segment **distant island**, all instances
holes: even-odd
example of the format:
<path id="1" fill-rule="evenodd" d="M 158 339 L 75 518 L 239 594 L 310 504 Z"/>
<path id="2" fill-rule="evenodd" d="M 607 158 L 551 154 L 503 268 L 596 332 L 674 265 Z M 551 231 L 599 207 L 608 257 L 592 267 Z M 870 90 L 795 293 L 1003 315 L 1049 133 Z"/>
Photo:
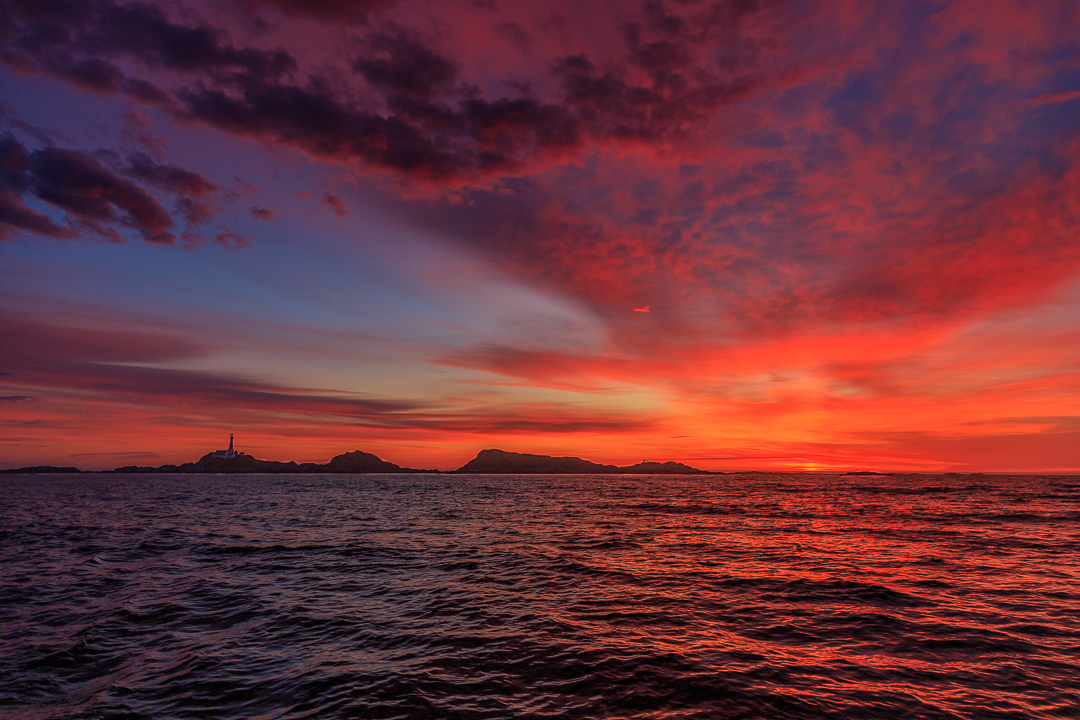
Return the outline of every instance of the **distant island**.
<path id="1" fill-rule="evenodd" d="M 404 468 L 366 452 L 356 451 L 337 455 L 326 464 L 286 462 L 260 460 L 243 453 L 237 453 L 231 457 L 221 457 L 219 451 L 204 456 L 197 461 L 175 465 L 169 464 L 156 467 L 148 466 L 126 466 L 103 472 L 120 473 L 253 473 L 280 474 L 343 473 L 347 474 L 366 473 L 435 473 L 440 471 Z M 69 467 L 35 466 L 0 471 L 6 474 L 81 473 L 80 469 Z"/>
<path id="2" fill-rule="evenodd" d="M 480 451 L 476 457 L 454 472 L 465 474 L 724 474 L 704 471 L 679 463 L 670 461 L 662 463 L 644 461 L 634 465 L 622 467 L 595 463 L 576 457 L 557 457 L 511 452 L 495 449 L 488 449 Z"/>
<path id="3" fill-rule="evenodd" d="M 126 466 L 103 472 L 122 473 L 240 473 L 295 474 L 437 473 L 442 471 L 403 467 L 384 460 L 371 453 L 355 451 L 337 455 L 325 464 L 270 461 L 257 459 L 250 455 L 234 450 L 231 435 L 229 449 L 208 453 L 197 461 L 178 465 L 144 466 Z M 669 474 L 673 475 L 708 474 L 725 474 L 700 470 L 678 462 L 644 462 L 624 467 L 596 463 L 576 457 L 557 457 L 511 452 L 495 449 L 487 449 L 451 474 Z M 34 466 L 0 471 L 0 474 L 82 473 L 77 467 Z"/>

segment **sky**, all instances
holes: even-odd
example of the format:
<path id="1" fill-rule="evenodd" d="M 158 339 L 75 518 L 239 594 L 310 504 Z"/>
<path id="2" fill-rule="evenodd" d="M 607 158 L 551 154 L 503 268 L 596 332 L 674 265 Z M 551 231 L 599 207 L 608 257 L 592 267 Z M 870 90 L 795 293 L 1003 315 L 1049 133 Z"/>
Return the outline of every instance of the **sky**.
<path id="1" fill-rule="evenodd" d="M 237 437 L 237 448 L 263 459 L 322 462 L 356 448 L 409 467 L 455 469 L 485 448 L 583 457 L 605 463 L 678 460 L 706 470 L 1080 472 L 1080 4 L 1063 0 L 881 3 L 868 0 L 531 0 L 167 0 L 0 0 L 0 467 L 48 464 L 94 469 L 191 461 Z"/>

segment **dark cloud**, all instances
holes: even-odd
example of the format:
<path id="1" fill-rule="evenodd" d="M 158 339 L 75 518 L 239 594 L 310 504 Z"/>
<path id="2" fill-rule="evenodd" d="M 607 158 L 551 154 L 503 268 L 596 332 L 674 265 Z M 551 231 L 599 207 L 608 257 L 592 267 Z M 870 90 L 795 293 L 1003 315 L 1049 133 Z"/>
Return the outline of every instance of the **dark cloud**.
<path id="1" fill-rule="evenodd" d="M 112 63 L 98 58 L 83 60 L 72 60 L 62 50 L 48 57 L 43 64 L 46 69 L 57 77 L 68 82 L 77 88 L 102 95 L 123 94 L 143 105 L 158 106 L 168 108 L 176 104 L 171 96 L 164 90 L 150 82 L 140 79 L 127 77 L 119 67 Z"/>
<path id="2" fill-rule="evenodd" d="M 7 237 L 14 230 L 24 230 L 58 239 L 72 239 L 75 235 L 75 231 L 70 228 L 59 226 L 49 217 L 26 206 L 21 198 L 0 190 L 0 239 Z"/>
<path id="3" fill-rule="evenodd" d="M 727 36 L 737 37 L 731 17 L 763 11 L 772 4 L 728 2 L 707 17 L 677 16 L 655 3 L 645 6 L 643 21 L 626 26 L 627 59 L 648 71 L 650 82 L 636 85 L 611 70 L 599 71 L 585 55 L 570 55 L 549 69 L 563 87 L 561 98 L 485 97 L 460 74 L 457 62 L 430 47 L 410 30 L 398 28 L 368 33 L 351 67 L 370 88 L 359 103 L 347 89 L 332 90 L 321 78 L 297 81 L 298 64 L 289 53 L 232 46 L 225 32 L 204 24 L 173 23 L 159 8 L 133 3 L 118 5 L 108 0 L 67 5 L 66 0 L 50 0 L 32 7 L 6 0 L 10 19 L 2 28 L 8 51 L 0 59 L 12 66 L 34 67 L 92 92 L 124 94 L 231 133 L 294 146 L 316 156 L 337 161 L 355 161 L 427 180 L 454 181 L 497 174 L 528 172 L 532 167 L 582 151 L 589 141 L 672 142 L 694 120 L 724 104 L 743 97 L 767 81 L 767 74 L 743 59 L 736 75 L 725 75 L 704 56 L 723 25 Z M 381 6 L 377 3 L 304 3 L 282 0 L 271 3 L 279 9 L 324 18 L 356 18 Z M 151 67 L 177 71 L 192 81 L 169 92 L 145 80 L 127 77 L 109 58 L 133 58 Z M 521 25 L 503 21 L 494 31 L 524 48 L 533 40 Z M 727 26 L 712 15 L 728 17 Z"/>
<path id="4" fill-rule="evenodd" d="M 121 69 L 110 62 L 97 58 L 60 65 L 56 73 L 77 87 L 101 94 L 110 94 L 118 92 L 125 78 Z"/>
<path id="5" fill-rule="evenodd" d="M 57 225 L 51 218 L 25 205 L 22 196 L 30 190 L 32 182 L 30 170 L 30 152 L 10 134 L 0 136 L 0 239 L 7 237 L 13 232 L 23 230 L 59 239 L 71 238 L 74 234 L 74 230 Z"/>
<path id="6" fill-rule="evenodd" d="M 77 151 L 48 146 L 30 153 L 12 134 L 0 136 L 0 229 L 6 237 L 16 228 L 59 239 L 77 237 L 76 228 L 60 226 L 48 216 L 26 205 L 22 197 L 31 192 L 40 200 L 66 212 L 70 221 L 116 242 L 123 242 L 116 229 L 102 223 L 116 223 L 137 230 L 147 241 L 170 244 L 174 242 L 173 219 L 157 200 L 134 180 L 177 195 L 176 210 L 194 227 L 212 218 L 217 210 L 205 200 L 220 189 L 202 176 L 175 165 L 159 163 L 144 153 L 134 153 L 118 174 L 104 165 L 97 157 Z M 119 163 L 115 153 L 102 151 L 99 155 Z M 245 242 L 228 241 L 231 247 L 244 247 Z"/>
<path id="7" fill-rule="evenodd" d="M 205 223 L 213 217 L 214 209 L 202 199 L 218 191 L 218 187 L 208 181 L 201 175 L 173 165 L 160 164 L 144 153 L 135 153 L 129 159 L 129 166 L 124 170 L 126 174 L 143 182 L 180 196 L 176 203 L 177 211 L 183 215 L 190 226 L 195 226 Z"/>
<path id="8" fill-rule="evenodd" d="M 35 2 L 6 1 L 0 4 L 5 20 L 0 26 L 0 37 L 4 46 L 0 61 L 17 68 L 37 67 L 94 92 L 127 92 L 160 99 L 152 86 L 140 80 L 129 86 L 121 70 L 102 58 L 122 57 L 140 61 L 151 67 L 191 73 L 206 73 L 219 80 L 225 80 L 234 74 L 262 78 L 280 77 L 298 69 L 295 59 L 283 50 L 261 50 L 233 47 L 222 30 L 203 24 L 188 26 L 171 22 L 160 8 L 139 3 L 118 4 L 109 0 L 42 0 Z"/>
<path id="9" fill-rule="evenodd" d="M 9 133 L 0 137 L 0 186 L 15 192 L 24 192 L 29 186 L 29 151 Z"/>
<path id="10" fill-rule="evenodd" d="M 304 16 L 323 22 L 357 24 L 365 23 L 371 15 L 381 12 L 392 4 L 394 0 L 238 0 L 242 7 L 252 12 L 260 7 L 273 7 L 287 15 Z"/>
<path id="11" fill-rule="evenodd" d="M 123 93 L 137 102 L 144 105 L 155 106 L 175 110 L 176 103 L 172 95 L 156 85 L 144 80 L 132 78 L 126 80 L 122 89 Z"/>
<path id="12" fill-rule="evenodd" d="M 668 13 L 664 3 L 659 0 L 647 0 L 642 7 L 647 22 L 650 28 L 668 37 L 679 37 L 687 28 L 687 23 L 683 18 L 675 14 Z M 751 0 L 738 3 L 744 7 L 751 9 L 755 3 Z"/>
<path id="13" fill-rule="evenodd" d="M 237 135 L 253 137 L 292 145 L 319 157 L 340 159 L 357 158 L 376 165 L 411 170 L 427 168 L 431 174 L 445 174 L 453 169 L 455 162 L 450 154 L 439 151 L 432 141 L 421 136 L 417 129 L 399 120 L 360 110 L 327 91 L 285 85 L 249 84 L 241 98 L 214 88 L 187 89 L 178 93 L 188 117 Z"/>
<path id="14" fill-rule="evenodd" d="M 173 165 L 160 164 L 144 153 L 135 153 L 129 159 L 129 164 L 125 171 L 130 176 L 175 194 L 195 198 L 202 198 L 218 190 L 217 186 L 209 182 L 201 175 Z"/>
<path id="15" fill-rule="evenodd" d="M 566 126 L 574 124 L 560 109 L 529 100 L 487 102 L 482 100 L 463 101 L 457 109 L 414 101 L 400 103 L 401 114 L 384 116 L 358 108 L 323 90 L 276 84 L 250 85 L 241 98 L 209 87 L 180 93 L 191 117 L 233 133 L 293 145 L 319 157 L 335 161 L 358 159 L 375 166 L 408 173 L 420 179 L 443 179 L 484 173 L 516 165 L 519 157 L 539 147 L 552 146 L 567 135 Z"/>
<path id="16" fill-rule="evenodd" d="M 256 206 L 252 206 L 250 211 L 254 219 L 269 221 L 276 219 L 276 216 L 274 212 L 270 210 Z"/>
<path id="17" fill-rule="evenodd" d="M 174 224 L 170 216 L 153 197 L 140 187 L 114 174 L 94 158 L 81 152 L 49 147 L 30 154 L 29 162 L 34 191 L 40 199 L 62 208 L 77 217 L 93 223 L 119 221 L 138 230 L 147 241 L 170 244 L 176 239 L 170 231 Z"/>
<path id="18" fill-rule="evenodd" d="M 393 35 L 378 33 L 369 38 L 371 54 L 356 57 L 352 64 L 353 69 L 374 85 L 393 94 L 402 94 L 414 97 L 428 97 L 435 91 L 451 83 L 457 75 L 457 67 L 453 62 L 427 48 L 417 40 L 401 32 Z"/>
<path id="19" fill-rule="evenodd" d="M 95 25 L 80 29 L 85 38 L 80 44 L 88 51 L 124 55 L 140 59 L 149 65 L 184 71 L 221 71 L 234 70 L 258 77 L 276 77 L 297 70 L 296 61 L 284 50 L 262 51 L 246 48 L 237 49 L 223 42 L 225 35 L 221 30 L 202 24 L 190 27 L 172 23 L 159 8 L 135 3 L 120 5 L 105 1 L 96 4 Z"/>

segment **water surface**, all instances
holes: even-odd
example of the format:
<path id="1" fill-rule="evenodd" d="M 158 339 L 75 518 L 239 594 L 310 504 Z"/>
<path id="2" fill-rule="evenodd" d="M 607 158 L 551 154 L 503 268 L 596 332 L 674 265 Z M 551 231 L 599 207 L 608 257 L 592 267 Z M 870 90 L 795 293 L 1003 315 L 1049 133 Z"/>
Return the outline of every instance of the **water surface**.
<path id="1" fill-rule="evenodd" d="M 1080 718 L 1080 477 L 748 475 L 744 476 L 81 475 L 0 478 L 0 718 Z"/>

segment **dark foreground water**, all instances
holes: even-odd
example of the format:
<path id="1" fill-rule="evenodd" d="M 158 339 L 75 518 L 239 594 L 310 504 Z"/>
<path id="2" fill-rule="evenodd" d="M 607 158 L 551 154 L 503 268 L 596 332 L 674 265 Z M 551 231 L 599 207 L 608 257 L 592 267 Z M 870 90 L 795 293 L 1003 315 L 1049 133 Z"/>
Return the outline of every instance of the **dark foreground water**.
<path id="1" fill-rule="evenodd" d="M 815 476 L 628 477 L 596 476 L 14 476 L 0 479 L 0 718 L 784 718 L 1080 718 L 1080 478 L 914 476 L 878 478 Z"/>

